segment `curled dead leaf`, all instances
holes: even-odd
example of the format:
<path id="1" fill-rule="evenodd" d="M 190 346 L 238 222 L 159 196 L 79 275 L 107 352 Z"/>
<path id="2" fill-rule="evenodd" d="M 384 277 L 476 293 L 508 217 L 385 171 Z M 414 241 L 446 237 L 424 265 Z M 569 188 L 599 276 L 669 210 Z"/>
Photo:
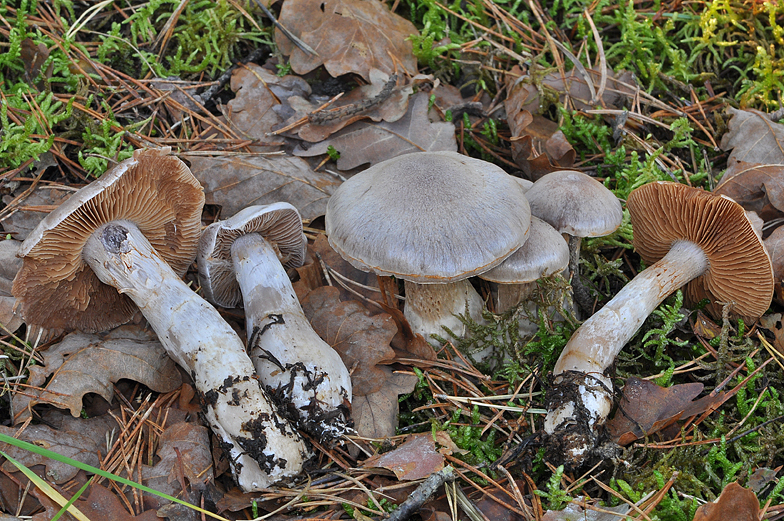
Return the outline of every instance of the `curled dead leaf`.
<path id="1" fill-rule="evenodd" d="M 427 115 L 428 111 L 429 97 L 425 92 L 419 92 L 412 97 L 406 114 L 397 121 L 389 122 L 370 123 L 363 121 L 357 122 L 334 134 L 330 137 L 306 149 L 299 147 L 293 153 L 298 156 L 309 157 L 325 154 L 330 145 L 341 154 L 336 164 L 340 170 L 349 170 L 368 163 L 372 165 L 390 158 L 409 153 L 421 151 L 457 151 L 457 145 L 454 134 L 455 128 L 451 122 L 431 122 Z"/>
<path id="2" fill-rule="evenodd" d="M 741 110 L 730 107 L 726 110 L 732 116 L 728 124 L 728 131 L 723 137 L 720 145 L 723 150 L 732 150 L 728 160 L 728 164 L 733 160 L 744 161 L 742 162 L 775 165 L 784 163 L 784 125 L 772 121 L 763 113 L 753 110 Z"/>
<path id="3" fill-rule="evenodd" d="M 708 503 L 700 506 L 697 510 L 694 517 L 694 521 L 759 521 L 759 502 L 754 492 L 741 486 L 736 481 L 725 486 L 718 500 L 712 503 Z"/>
<path id="4" fill-rule="evenodd" d="M 414 480 L 426 478 L 433 473 L 444 468 L 444 456 L 437 452 L 432 433 L 410 435 L 401 446 L 391 451 L 373 456 L 364 461 L 362 466 L 366 468 L 378 467 L 391 470 L 399 480 Z"/>
<path id="5" fill-rule="evenodd" d="M 103 340 L 100 336 L 81 333 L 72 333 L 43 353 L 44 366 L 30 366 L 30 384 L 39 387 L 48 375 L 52 375 L 50 381 L 40 390 L 32 388 L 23 395 L 19 392 L 13 397 L 14 409 L 18 414 L 13 420 L 18 423 L 30 416 L 29 407 L 37 403 L 45 403 L 69 410 L 74 417 L 78 417 L 82 408 L 82 397 L 88 393 L 97 393 L 107 401 L 111 401 L 114 393 L 112 384 L 121 379 L 129 379 L 139 382 L 157 392 L 170 392 L 181 385 L 181 375 L 158 341 L 142 341 L 126 338 L 115 338 Z"/>
<path id="6" fill-rule="evenodd" d="M 726 398 L 726 393 L 721 393 L 714 396 L 709 395 L 695 401 L 692 400 L 702 392 L 703 384 L 699 383 L 682 384 L 664 388 L 649 381 L 633 377 L 627 380 L 617 413 L 606 425 L 612 439 L 617 443 L 625 446 L 640 438 L 659 432 L 680 419 L 684 419 L 716 408 L 721 405 Z"/>
<path id="7" fill-rule="evenodd" d="M 412 23 L 389 10 L 383 2 L 356 0 L 284 0 L 279 17 L 279 22 L 316 51 L 315 55 L 307 53 L 296 47 L 278 28 L 275 32 L 275 40 L 280 51 L 285 55 L 289 55 L 292 69 L 299 74 L 305 74 L 323 64 L 331 76 L 336 77 L 350 73 L 357 74 L 370 81 L 369 72 L 373 67 L 391 75 L 400 67 L 411 76 L 417 73 L 417 66 L 409 36 L 419 33 Z"/>

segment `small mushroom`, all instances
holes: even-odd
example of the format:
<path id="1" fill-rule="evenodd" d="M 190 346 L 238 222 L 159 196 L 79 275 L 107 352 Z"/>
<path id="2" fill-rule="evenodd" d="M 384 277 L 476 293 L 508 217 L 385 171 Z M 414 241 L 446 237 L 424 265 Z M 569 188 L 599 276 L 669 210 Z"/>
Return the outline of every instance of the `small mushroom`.
<path id="1" fill-rule="evenodd" d="M 585 237 L 598 237 L 609 235 L 622 224 L 623 214 L 620 202 L 614 194 L 603 185 L 591 177 L 578 171 L 563 170 L 549 173 L 538 179 L 526 193 L 530 206 L 532 215 L 543 219 L 561 233 L 568 236 L 570 254 L 569 271 L 576 300 L 586 312 L 590 312 L 591 298 L 587 290 L 582 284 L 579 275 L 579 264 L 581 240 Z"/>
<path id="2" fill-rule="evenodd" d="M 433 334 L 444 336 L 444 326 L 459 336 L 465 335 L 465 326 L 455 315 L 468 313 L 474 320 L 481 321 L 483 301 L 467 279 L 497 266 L 525 242 L 530 224 L 530 212 L 522 187 L 510 176 L 493 164 L 451 152 L 421 152 L 396 157 L 377 164 L 345 181 L 329 199 L 326 214 L 326 229 L 331 247 L 358 269 L 379 275 L 394 276 L 405 280 L 406 303 L 404 313 L 414 332 L 421 334 L 430 341 Z"/>
<path id="3" fill-rule="evenodd" d="M 134 155 L 82 189 L 46 217 L 20 247 L 24 263 L 14 281 L 13 289 L 26 323 L 94 332 L 110 329 L 129 320 L 138 309 L 148 321 L 169 355 L 189 372 L 199 393 L 206 417 L 226 453 L 237 481 L 246 492 L 261 489 L 279 480 L 300 473 L 308 452 L 302 440 L 286 421 L 281 419 L 256 379 L 253 366 L 239 337 L 212 306 L 192 291 L 180 278 L 196 256 L 204 194 L 201 187 L 184 163 L 163 149 L 134 151 Z"/>
<path id="4" fill-rule="evenodd" d="M 548 411 L 544 428 L 569 467 L 577 467 L 583 464 L 597 441 L 599 428 L 604 422 L 612 407 L 612 382 L 603 372 L 613 363 L 617 354 L 639 329 L 645 320 L 668 295 L 685 285 L 684 294 L 688 302 L 695 303 L 708 298 L 707 310 L 715 316 L 721 316 L 722 303 L 731 303 L 734 315 L 757 318 L 767 310 L 773 295 L 773 277 L 770 259 L 741 206 L 728 198 L 672 182 L 655 182 L 632 191 L 627 201 L 634 232 L 634 247 L 649 267 L 634 278 L 605 306 L 582 324 L 569 340 L 555 366 L 553 386 L 548 394 Z"/>
<path id="5" fill-rule="evenodd" d="M 531 291 L 535 288 L 535 280 L 561 272 L 568 267 L 569 259 L 569 248 L 562 236 L 551 225 L 536 217 L 531 217 L 531 226 L 528 239 L 519 249 L 498 266 L 479 275 L 479 278 L 493 282 L 497 284 L 497 292 L 496 311 L 502 313 L 516 305 L 530 295 Z"/>
<path id="6" fill-rule="evenodd" d="M 352 391 L 350 375 L 338 353 L 319 337 L 306 318 L 284 267 L 299 267 L 304 262 L 307 240 L 304 235 L 300 216 L 295 207 L 287 203 L 275 203 L 270 205 L 248 207 L 226 220 L 211 224 L 202 234 L 199 245 L 198 262 L 200 280 L 207 300 L 222 307 L 236 307 L 244 303 L 250 355 L 259 377 L 278 402 L 284 404 L 298 424 L 320 438 L 330 438 L 345 433 Z"/>

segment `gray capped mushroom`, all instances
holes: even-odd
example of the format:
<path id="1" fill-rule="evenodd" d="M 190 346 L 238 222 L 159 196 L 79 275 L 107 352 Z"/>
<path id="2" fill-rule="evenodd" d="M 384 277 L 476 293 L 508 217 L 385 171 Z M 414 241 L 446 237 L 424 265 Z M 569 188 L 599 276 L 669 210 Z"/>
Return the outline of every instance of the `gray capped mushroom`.
<path id="1" fill-rule="evenodd" d="M 467 279 L 497 266 L 525 242 L 530 224 L 530 211 L 522 188 L 514 179 L 496 165 L 452 152 L 420 152 L 396 157 L 377 164 L 351 178 L 340 186 L 329 200 L 326 215 L 326 229 L 331 247 L 358 269 L 380 275 L 394 276 L 405 280 L 406 303 L 404 312 L 414 331 L 432 342 L 431 335 L 445 336 L 444 326 L 460 337 L 465 334 L 465 326 L 455 315 L 467 313 L 476 320 L 481 320 L 483 301 Z"/>
<path id="2" fill-rule="evenodd" d="M 591 177 L 581 172 L 568 170 L 550 172 L 538 179 L 526 193 L 533 215 L 547 222 L 560 232 L 568 236 L 570 254 L 569 271 L 576 300 L 586 311 L 590 311 L 590 296 L 583 286 L 579 277 L 579 264 L 581 240 L 586 237 L 600 237 L 608 235 L 617 229 L 622 223 L 623 213 L 620 202 L 614 194 L 603 185 Z"/>
<path id="3" fill-rule="evenodd" d="M 248 341 L 251 359 L 262 382 L 296 422 L 319 438 L 330 438 L 345 434 L 352 394 L 350 374 L 337 352 L 319 337 L 306 318 L 284 267 L 297 267 L 303 265 L 307 244 L 300 216 L 295 207 L 287 203 L 280 202 L 268 205 L 247 207 L 225 221 L 213 223 L 203 233 L 200 239 L 198 257 L 199 275 L 206 299 L 222 307 L 235 307 L 244 304 Z"/>
<path id="4" fill-rule="evenodd" d="M 195 258 L 204 196 L 201 186 L 184 163 L 169 154 L 169 149 L 139 150 L 75 194 L 43 220 L 21 245 L 22 266 L 12 286 L 26 322 L 51 327 L 97 333 L 128 321 L 137 310 L 144 315 L 171 358 L 188 371 L 198 391 L 207 420 L 220 442 L 239 485 L 246 491 L 260 490 L 279 480 L 299 474 L 309 453 L 298 433 L 280 417 L 255 378 L 254 368 L 239 337 L 212 306 L 191 290 L 180 278 Z"/>

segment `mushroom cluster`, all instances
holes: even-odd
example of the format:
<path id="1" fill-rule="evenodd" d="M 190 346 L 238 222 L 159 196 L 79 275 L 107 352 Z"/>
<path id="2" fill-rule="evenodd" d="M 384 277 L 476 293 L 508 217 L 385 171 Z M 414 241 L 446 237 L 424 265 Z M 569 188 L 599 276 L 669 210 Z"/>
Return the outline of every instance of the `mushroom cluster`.
<path id="1" fill-rule="evenodd" d="M 239 485 L 247 491 L 260 490 L 279 480 L 299 474 L 310 454 L 300 435 L 281 416 L 260 385 L 241 339 L 213 307 L 188 287 L 180 278 L 196 256 L 204 198 L 203 189 L 184 163 L 164 149 L 139 151 L 81 190 L 45 218 L 20 246 L 23 264 L 14 281 L 12 290 L 26 323 L 69 330 L 103 331 L 126 322 L 139 310 L 157 334 L 168 354 L 189 372 L 200 395 L 204 414 L 221 444 Z"/>
<path id="2" fill-rule="evenodd" d="M 406 301 L 404 313 L 413 330 L 432 342 L 433 335 L 445 337 L 445 327 L 458 336 L 465 335 L 465 326 L 458 316 L 467 314 L 480 323 L 484 302 L 467 279 L 496 267 L 524 244 L 528 236 L 531 221 L 529 206 L 522 187 L 502 169 L 490 163 L 451 152 L 420 152 L 401 156 L 379 163 L 345 181 L 329 199 L 326 214 L 326 230 L 330 244 L 342 257 L 362 271 L 404 279 Z"/>
<path id="3" fill-rule="evenodd" d="M 548 410 L 544 431 L 550 435 L 553 451 L 569 467 L 578 467 L 585 462 L 600 438 L 602 426 L 612 407 L 612 382 L 605 373 L 618 353 L 640 328 L 645 320 L 667 296 L 682 287 L 687 301 L 694 304 L 708 298 L 707 310 L 720 317 L 722 304 L 730 304 L 732 313 L 738 316 L 755 319 L 763 314 L 771 303 L 774 287 L 772 266 L 763 244 L 741 206 L 728 198 L 672 182 L 658 182 L 642 186 L 631 193 L 627 202 L 634 230 L 634 247 L 649 267 L 640 273 L 600 310 L 583 323 L 570 338 L 555 366 L 553 385 L 548 394 Z"/>
<path id="4" fill-rule="evenodd" d="M 527 297 L 537 279 L 560 272 L 568 266 L 569 252 L 567 242 L 550 224 L 531 215 L 526 190 L 537 187 L 509 175 L 496 165 L 452 152 L 420 152 L 401 156 L 377 164 L 345 181 L 331 197 L 326 211 L 326 230 L 331 247 L 358 269 L 380 275 L 390 275 L 404 280 L 405 302 L 404 314 L 414 331 L 433 343 L 436 337 L 447 338 L 446 329 L 458 337 L 466 335 L 466 327 L 460 316 L 468 316 L 477 323 L 483 323 L 484 302 L 468 279 L 476 276 L 498 284 L 493 291 L 497 310 L 504 311 Z M 530 336 L 537 330 L 536 325 L 520 319 L 521 332 Z M 475 361 L 484 360 L 492 354 L 491 349 L 472 354 Z M 588 176 L 573 171 L 570 175 Z"/>

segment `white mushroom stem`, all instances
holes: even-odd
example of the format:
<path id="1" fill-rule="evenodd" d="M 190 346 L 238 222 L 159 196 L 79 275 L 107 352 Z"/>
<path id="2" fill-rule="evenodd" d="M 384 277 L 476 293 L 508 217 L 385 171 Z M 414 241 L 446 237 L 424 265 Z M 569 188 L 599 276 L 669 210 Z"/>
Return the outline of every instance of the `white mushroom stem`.
<path id="1" fill-rule="evenodd" d="M 466 328 L 456 315 L 465 315 L 467 310 L 470 317 L 478 323 L 484 323 L 481 314 L 485 303 L 467 279 L 456 282 L 444 284 L 419 284 L 405 280 L 405 290 L 406 302 L 404 310 L 404 314 L 414 333 L 420 333 L 429 343 L 436 343 L 431 335 L 435 334 L 446 339 L 448 335 L 442 326 L 449 328 L 458 337 L 465 336 Z"/>
<path id="2" fill-rule="evenodd" d="M 553 394 L 566 399 L 550 402 L 544 428 L 548 434 L 560 434 L 570 430 L 569 439 L 561 449 L 566 450 L 565 459 L 575 467 L 582 463 L 596 439 L 596 430 L 608 417 L 612 404 L 612 383 L 604 374 L 625 344 L 634 336 L 646 319 L 666 297 L 707 270 L 709 265 L 706 255 L 698 245 L 686 240 L 674 242 L 668 254 L 635 277 L 606 305 L 582 324 L 572 336 L 555 365 Z M 561 384 L 576 383 L 577 388 L 569 392 L 556 389 Z M 578 375 L 576 380 L 566 375 Z M 583 429 L 575 433 L 572 428 Z"/>
<path id="3" fill-rule="evenodd" d="M 205 415 L 225 452 L 229 455 L 231 467 L 240 486 L 246 491 L 260 490 L 281 479 L 299 474 L 309 454 L 300 436 L 277 413 L 255 378 L 253 366 L 240 339 L 214 308 L 188 288 L 184 283 L 160 257 L 137 227 L 128 221 L 113 221 L 98 228 L 88 240 L 83 252 L 84 258 L 102 282 L 116 288 L 134 301 L 157 334 L 168 354 L 189 372 L 202 399 Z"/>
<path id="4" fill-rule="evenodd" d="M 317 335 L 305 316 L 291 283 L 272 246 L 260 234 L 252 233 L 237 238 L 232 245 L 231 252 L 236 276 L 242 292 L 246 318 L 248 341 L 251 359 L 261 380 L 275 395 L 276 401 L 285 405 L 304 428 L 320 437 L 332 438 L 345 433 L 352 393 L 350 374 L 337 352 Z"/>

